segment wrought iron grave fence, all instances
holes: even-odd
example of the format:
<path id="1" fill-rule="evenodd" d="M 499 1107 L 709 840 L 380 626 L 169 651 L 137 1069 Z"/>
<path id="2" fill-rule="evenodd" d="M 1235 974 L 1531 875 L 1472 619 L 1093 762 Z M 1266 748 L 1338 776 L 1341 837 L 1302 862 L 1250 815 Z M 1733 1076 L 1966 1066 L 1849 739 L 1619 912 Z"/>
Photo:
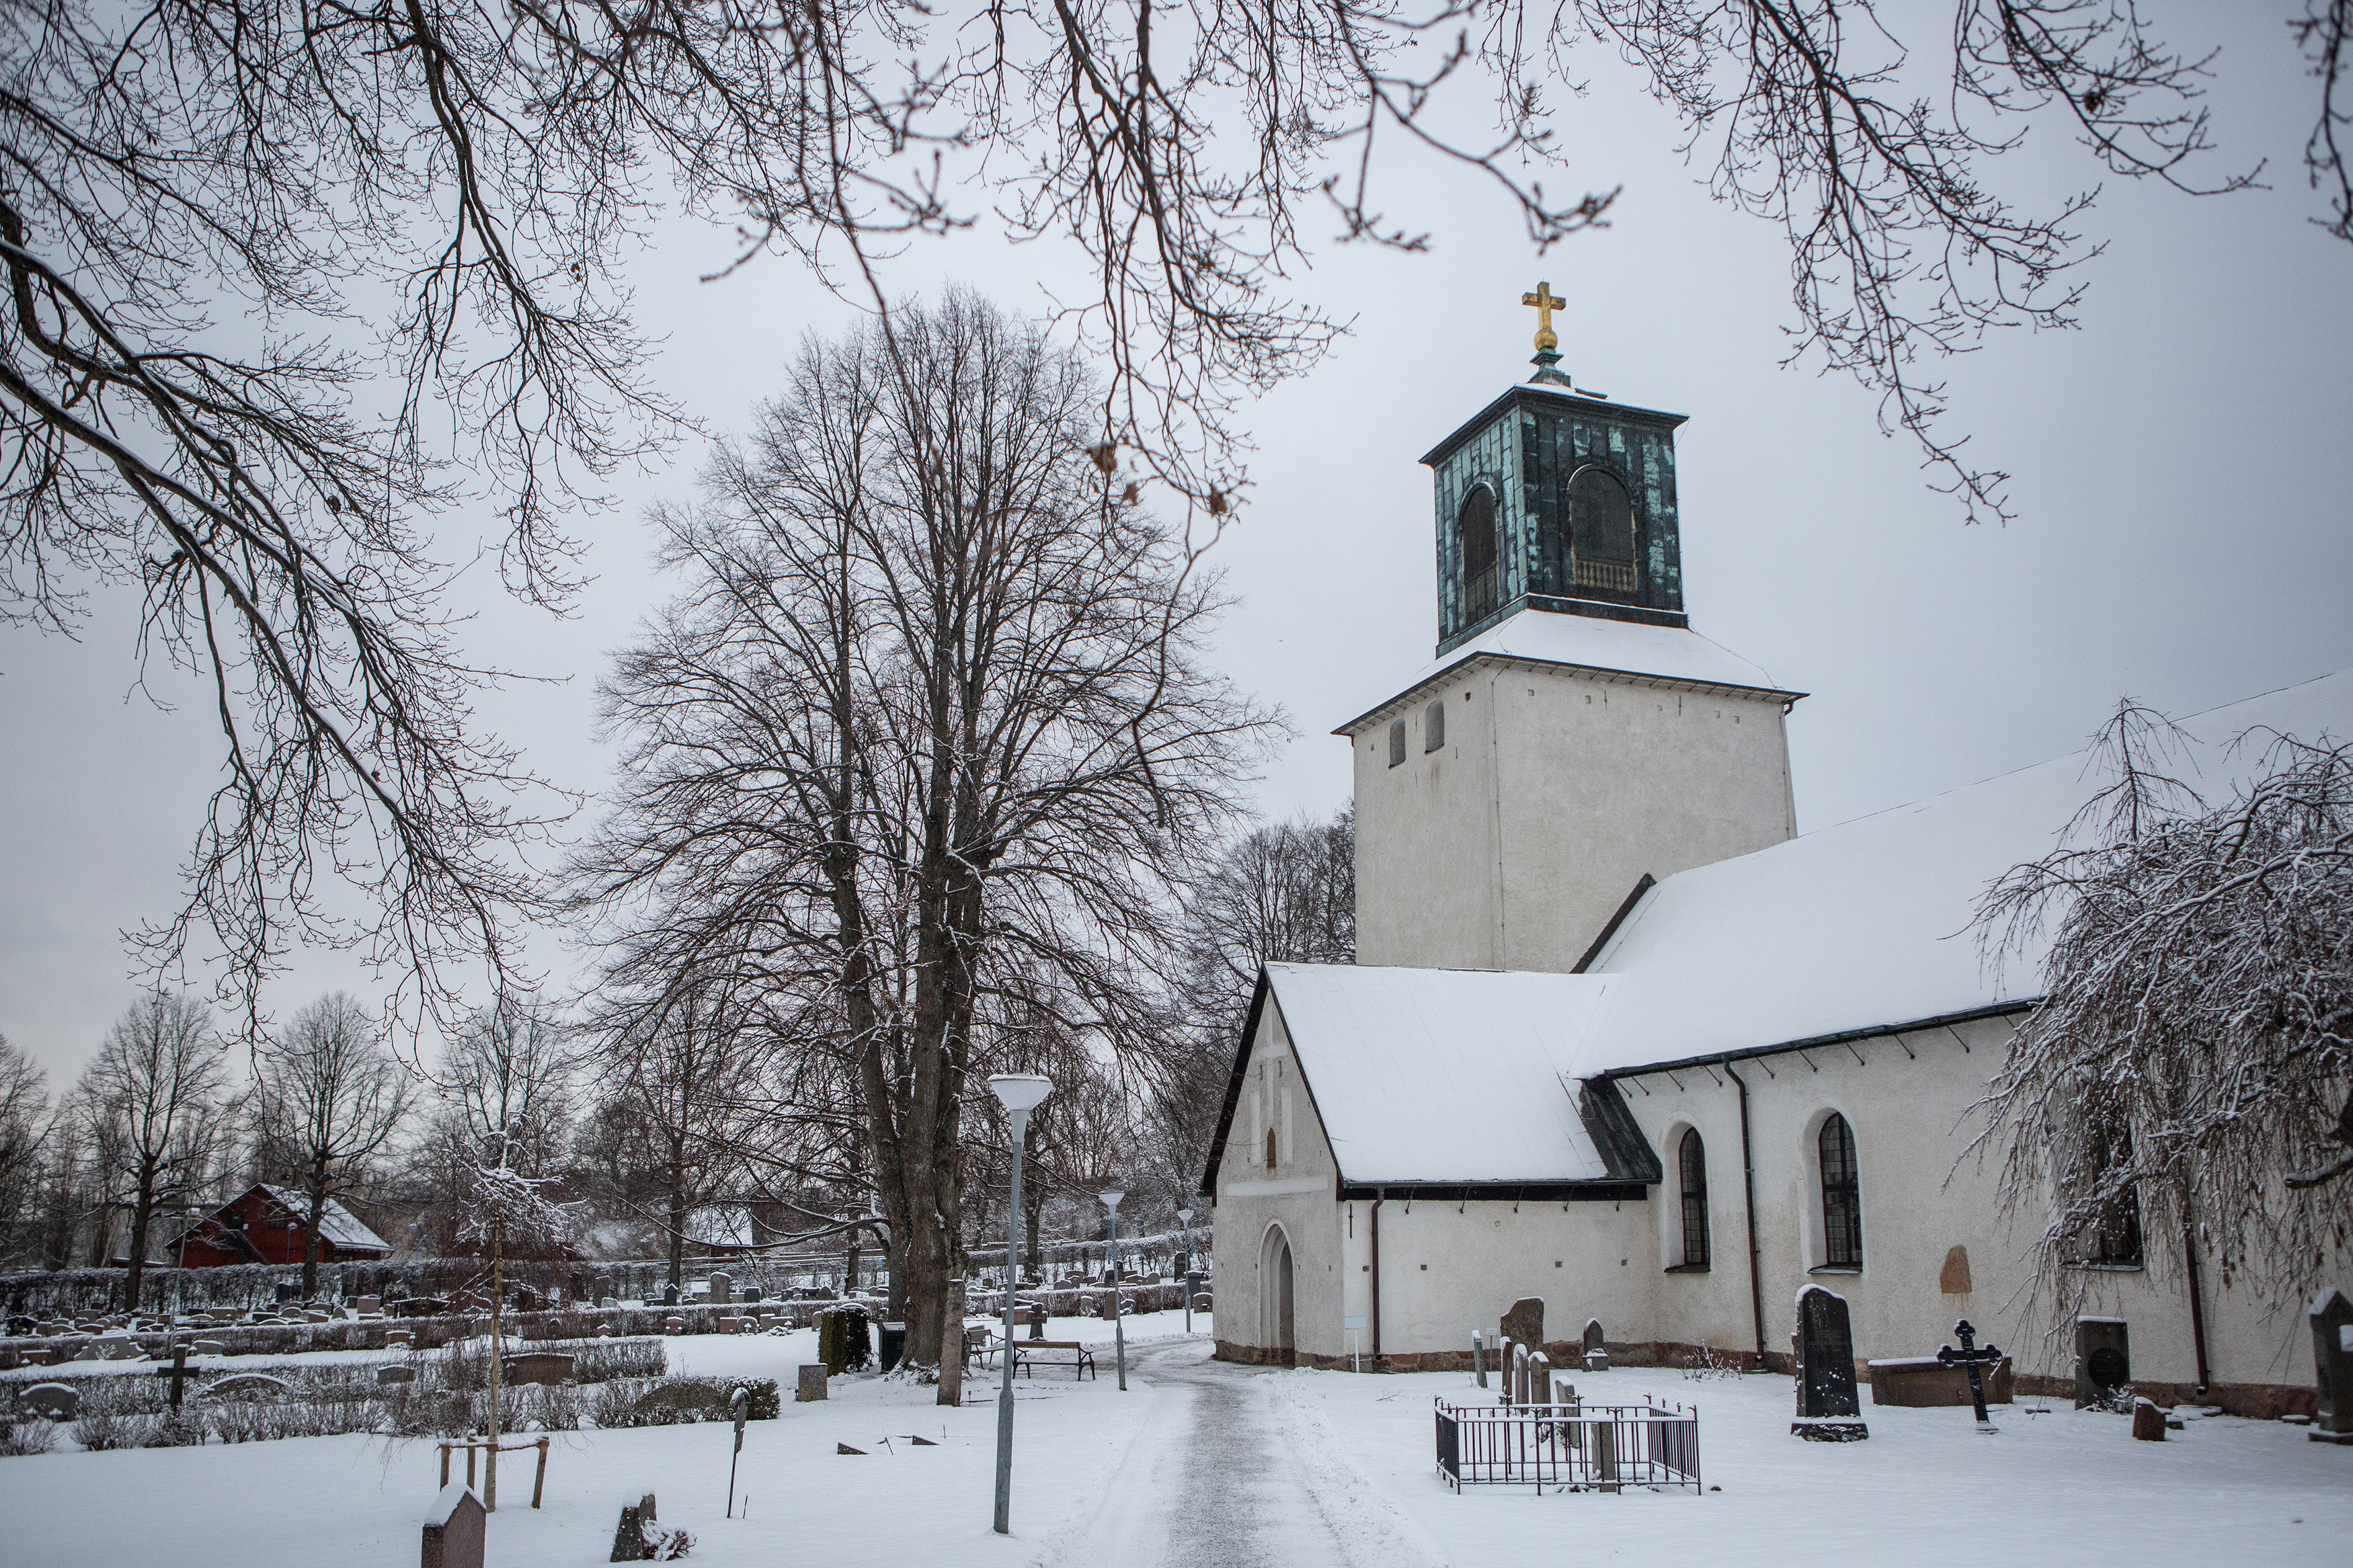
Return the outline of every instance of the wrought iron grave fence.
<path id="1" fill-rule="evenodd" d="M 1701 1489 L 1697 1407 L 1662 1402 L 1617 1406 L 1584 1404 L 1457 1405 L 1436 1400 L 1437 1468 L 1455 1489 L 1472 1484 L 1529 1485 L 1542 1490 Z"/>

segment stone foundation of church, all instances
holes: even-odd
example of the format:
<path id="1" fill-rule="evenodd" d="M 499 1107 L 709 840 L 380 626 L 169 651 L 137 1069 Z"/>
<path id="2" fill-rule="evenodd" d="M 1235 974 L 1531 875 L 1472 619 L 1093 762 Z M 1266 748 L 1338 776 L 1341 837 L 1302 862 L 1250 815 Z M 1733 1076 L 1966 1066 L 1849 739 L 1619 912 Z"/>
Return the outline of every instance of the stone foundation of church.
<path id="1" fill-rule="evenodd" d="M 2317 1408 L 2316 1390 L 2311 1386 L 2213 1384 L 2200 1398 L 2193 1385 L 2147 1382 L 2134 1384 L 2133 1392 L 2161 1405 L 2218 1405 L 2231 1415 L 2273 1421 L 2288 1415 L 2313 1415 Z M 1213 1359 L 1246 1365 L 1293 1365 L 1318 1370 L 1400 1373 L 1472 1371 L 1472 1357 L 1468 1350 L 1396 1353 L 1376 1359 L 1368 1354 L 1354 1364 L 1348 1357 L 1275 1350 L 1218 1341 Z M 1731 1371 L 1795 1375 L 1792 1359 L 1788 1353 L 1742 1352 L 1670 1342 L 1605 1342 L 1614 1368 L 1690 1368 L 1702 1363 Z M 2073 1379 L 2019 1373 L 2012 1381 L 2015 1393 L 2073 1403 Z M 1555 1368 L 1567 1371 L 1581 1367 L 1582 1343 L 1564 1341 L 1546 1343 L 1546 1353 Z M 1855 1370 L 1859 1388 L 1869 1387 L 1869 1364 L 1858 1360 Z"/>

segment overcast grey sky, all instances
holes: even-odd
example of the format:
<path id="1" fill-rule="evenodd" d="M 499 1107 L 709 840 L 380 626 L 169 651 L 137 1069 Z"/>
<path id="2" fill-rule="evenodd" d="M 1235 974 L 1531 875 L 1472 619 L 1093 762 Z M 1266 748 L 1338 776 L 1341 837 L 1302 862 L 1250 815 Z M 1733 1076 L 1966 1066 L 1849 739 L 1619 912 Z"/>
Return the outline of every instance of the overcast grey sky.
<path id="1" fill-rule="evenodd" d="M 1567 369 L 1618 399 L 1690 415 L 1679 438 L 1686 595 L 1694 626 L 1812 694 L 1790 720 L 1800 825 L 1810 829 L 2026 764 L 2077 745 L 2121 692 L 2184 713 L 2352 665 L 2353 250 L 2319 230 L 2298 157 L 2315 99 L 2272 6 L 2189 7 L 2185 27 L 2221 28 L 2214 172 L 2266 159 L 2274 188 L 2204 200 L 2113 181 L 2083 226 L 2110 248 L 2086 266 L 2082 331 L 2003 334 L 1949 370 L 1954 426 L 1984 462 L 2013 472 L 2014 524 L 1972 528 L 1925 483 L 1913 447 L 1878 435 L 1872 399 L 1844 380 L 1778 368 L 1788 320 L 1787 257 L 1777 229 L 1715 205 L 1673 153 L 1673 124 L 1599 57 L 1590 94 L 1557 116 L 1571 167 L 1561 187 L 1626 187 L 1609 226 L 1534 258 L 1509 211 L 1444 168 L 1397 163 L 1385 205 L 1395 221 L 1431 230 L 1436 249 L 1420 257 L 1323 248 L 1298 284 L 1356 327 L 1323 366 L 1245 413 L 1257 449 L 1246 510 L 1219 554 L 1239 603 L 1219 642 L 1226 668 L 1291 714 L 1298 732 L 1256 789 L 1268 812 L 1332 809 L 1349 790 L 1347 748 L 1325 734 L 1430 658 L 1435 636 L 1430 486 L 1418 455 L 1526 371 L 1533 316 L 1517 300 L 1542 278 L 1574 303 L 1558 322 Z M 104 596 L 79 642 L 0 632 L 0 1029 L 69 1080 L 132 994 L 118 931 L 167 912 L 219 749 L 201 704 L 164 714 L 133 691 L 129 605 Z M 468 640 L 484 660 L 565 679 L 486 700 L 484 716 L 557 781 L 593 790 L 606 763 L 590 735 L 596 672 L 663 588 L 649 574 L 644 503 L 689 491 L 702 450 L 627 480 L 622 507 L 586 524 L 596 579 L 567 621 L 488 598 Z M 716 429 L 742 429 L 801 332 L 837 327 L 849 313 L 785 261 L 767 260 L 706 285 L 728 237 L 670 226 L 637 270 L 643 321 L 667 340 L 657 374 Z M 1058 260 L 976 232 L 918 247 L 892 277 L 911 291 L 960 279 L 1018 309 Z M 1993 171 L 2028 202 L 2091 179 L 2083 156 L 2050 134 Z M 272 995 L 280 1015 L 328 985 L 383 989 L 336 955 L 308 955 Z M 445 553 L 471 546 L 455 523 Z"/>

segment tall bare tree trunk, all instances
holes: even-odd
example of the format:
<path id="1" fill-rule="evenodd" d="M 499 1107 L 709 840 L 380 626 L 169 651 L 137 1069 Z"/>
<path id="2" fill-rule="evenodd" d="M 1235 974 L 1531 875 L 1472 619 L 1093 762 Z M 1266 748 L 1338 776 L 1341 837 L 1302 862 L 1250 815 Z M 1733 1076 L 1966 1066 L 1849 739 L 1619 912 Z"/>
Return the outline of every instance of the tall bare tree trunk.
<path id="1" fill-rule="evenodd" d="M 488 1434 L 483 1505 L 487 1512 L 497 1510 L 497 1468 L 501 1412 L 501 1404 L 502 1364 L 502 1226 L 494 1227 L 491 1239 L 492 1259 L 491 1325 L 488 1384 L 489 1393 Z"/>
<path id="2" fill-rule="evenodd" d="M 321 1232 L 323 1222 L 323 1211 L 327 1199 L 328 1180 L 325 1166 L 322 1163 L 314 1166 L 309 1196 L 310 1204 L 301 1281 L 301 1299 L 308 1303 L 315 1298 L 319 1268 L 322 1247 Z"/>

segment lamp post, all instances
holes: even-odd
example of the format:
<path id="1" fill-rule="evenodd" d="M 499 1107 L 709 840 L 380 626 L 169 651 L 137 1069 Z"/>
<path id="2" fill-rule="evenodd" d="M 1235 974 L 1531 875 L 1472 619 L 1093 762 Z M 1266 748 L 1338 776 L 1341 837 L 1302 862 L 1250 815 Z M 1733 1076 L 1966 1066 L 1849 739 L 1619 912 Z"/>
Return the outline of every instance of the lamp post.
<path id="1" fill-rule="evenodd" d="M 1176 1210 L 1182 1232 L 1183 1259 L 1179 1271 L 1184 1294 L 1185 1332 L 1189 1336 L 1192 1331 L 1192 1306 L 1194 1292 L 1191 1250 L 1189 1237 L 1189 1223 L 1194 1211 L 1189 1208 Z"/>
<path id="2" fill-rule="evenodd" d="M 1124 1341 L 1124 1321 L 1120 1309 L 1120 1273 L 1116 1251 L 1117 1216 L 1118 1206 L 1124 1194 L 1123 1190 L 1108 1189 L 1099 1194 L 1107 1211 L 1107 1250 L 1114 1324 L 1117 1373 L 1117 1386 L 1122 1393 L 1125 1391 Z"/>
<path id="3" fill-rule="evenodd" d="M 1009 1493 L 1013 1422 L 1014 1318 L 1014 1260 L 1020 1233 L 1020 1178 L 1028 1114 L 1047 1098 L 1053 1086 L 1041 1075 L 1008 1074 L 991 1076 L 988 1085 L 1008 1110 L 1011 1122 L 1012 1171 L 1008 1208 L 1008 1249 L 1004 1306 L 1004 1333 L 1002 1377 L 998 1413 L 994 1527 L 996 1533 L 1009 1534 Z"/>

